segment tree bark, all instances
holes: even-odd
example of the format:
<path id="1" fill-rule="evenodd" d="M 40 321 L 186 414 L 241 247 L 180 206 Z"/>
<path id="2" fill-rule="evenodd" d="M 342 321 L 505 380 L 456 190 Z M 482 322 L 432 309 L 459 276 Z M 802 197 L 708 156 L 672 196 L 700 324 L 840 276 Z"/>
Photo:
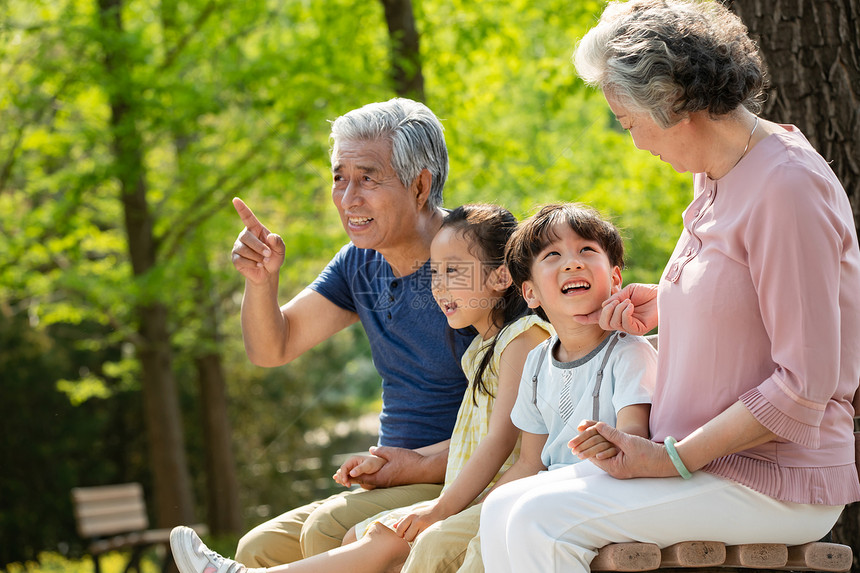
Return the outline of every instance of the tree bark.
<path id="1" fill-rule="evenodd" d="M 798 126 L 818 151 L 828 160 L 845 189 L 852 204 L 856 227 L 860 229 L 860 0 L 736 0 L 727 3 L 740 16 L 758 42 L 765 57 L 771 80 L 771 85 L 763 115 L 769 119 Z"/>
<path id="2" fill-rule="evenodd" d="M 237 534 L 242 532 L 243 523 L 239 498 L 239 486 L 233 449 L 231 424 L 228 409 L 227 387 L 220 350 L 218 306 L 211 295 L 215 290 L 204 248 L 194 249 L 200 255 L 196 268 L 197 283 L 195 308 L 200 312 L 202 326 L 200 335 L 203 351 L 197 354 L 195 359 L 201 398 L 201 414 L 205 441 L 208 523 L 212 534 Z"/>
<path id="3" fill-rule="evenodd" d="M 206 494 L 207 522 L 211 533 L 215 535 L 241 534 L 243 527 L 242 515 L 239 497 L 239 486 L 234 455 L 225 376 L 222 362 L 217 304 L 210 295 L 216 290 L 211 276 L 206 246 L 199 242 L 191 249 L 192 257 L 197 259 L 192 263 L 193 273 L 198 285 L 193 291 L 194 307 L 199 314 L 202 326 L 197 339 L 205 350 L 195 351 L 194 363 L 197 373 L 200 396 L 206 475 Z M 177 20 L 178 0 L 161 0 L 161 17 L 163 34 L 169 54 L 176 54 L 179 46 L 183 41 L 179 33 Z M 181 168 L 191 159 L 187 150 L 193 136 L 183 127 L 174 127 L 172 133 L 174 152 L 181 171 L 190 172 Z M 209 14 L 213 5 L 211 1 L 198 18 L 198 22 Z"/>
<path id="4" fill-rule="evenodd" d="M 141 365 L 145 423 L 154 482 L 157 522 L 160 528 L 194 521 L 193 500 L 172 363 L 166 306 L 157 300 L 145 298 L 148 302 L 136 302 L 136 314 L 139 321 L 140 342 L 137 349 Z M 154 237 L 153 222 L 148 209 L 142 137 L 136 125 L 137 114 L 134 98 L 134 89 L 129 62 L 123 45 L 122 0 L 98 0 L 106 76 L 111 83 L 106 88 L 109 96 L 115 173 L 119 183 L 134 279 L 140 278 L 155 266 L 157 245 Z"/>
<path id="5" fill-rule="evenodd" d="M 829 163 L 844 187 L 852 205 L 856 228 L 860 229 L 860 0 L 735 0 L 726 2 L 742 19 L 760 46 L 768 67 L 771 83 L 763 116 L 775 121 L 796 125 Z M 860 503 L 847 506 L 833 531 L 834 540 L 855 548 L 853 571 L 860 572 Z"/>
<path id="6" fill-rule="evenodd" d="M 419 36 L 415 22 L 411 0 L 381 0 L 383 5 L 391 43 L 391 54 L 392 76 L 395 91 L 398 95 L 420 101 L 425 100 L 424 86 L 419 45 Z"/>
<path id="7" fill-rule="evenodd" d="M 226 383 L 220 354 L 213 352 L 195 358 L 195 363 L 197 368 L 202 402 L 202 413 L 206 450 L 208 524 L 212 533 L 216 535 L 241 533 L 243 524 L 239 500 L 239 488 L 232 446 L 232 434 L 227 405 Z"/>

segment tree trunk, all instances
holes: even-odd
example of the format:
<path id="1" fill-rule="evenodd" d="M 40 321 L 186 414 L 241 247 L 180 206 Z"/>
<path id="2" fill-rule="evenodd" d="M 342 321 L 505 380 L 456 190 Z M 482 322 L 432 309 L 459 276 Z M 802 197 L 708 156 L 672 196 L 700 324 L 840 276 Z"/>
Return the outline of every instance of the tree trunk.
<path id="1" fill-rule="evenodd" d="M 214 352 L 197 357 L 195 361 L 198 373 L 202 405 L 202 413 L 206 450 L 208 524 L 212 533 L 217 535 L 241 533 L 243 524 L 239 500 L 239 487 L 232 447 L 232 435 L 230 421 L 228 415 L 226 385 L 220 354 Z"/>
<path id="2" fill-rule="evenodd" d="M 195 359 L 201 398 L 201 412 L 205 443 L 207 490 L 208 523 L 213 534 L 237 534 L 242 532 L 243 523 L 239 498 L 239 487 L 232 441 L 232 433 L 228 409 L 228 398 L 220 348 L 218 306 L 211 296 L 215 289 L 205 254 L 206 250 L 202 246 L 193 250 L 201 254 L 196 268 L 197 282 L 195 307 L 201 314 L 201 347 L 207 349 L 198 354 Z"/>
<path id="3" fill-rule="evenodd" d="M 766 60 L 772 84 L 762 116 L 772 120 L 796 125 L 830 164 L 843 185 L 852 204 L 856 227 L 860 230 L 860 0 L 736 0 L 726 3 L 740 16 L 758 42 Z M 855 548 L 853 571 L 860 572 L 860 503 L 847 506 L 833 532 L 834 540 Z"/>
<path id="4" fill-rule="evenodd" d="M 198 284 L 191 294 L 194 298 L 194 308 L 199 312 L 202 326 L 197 339 L 205 350 L 195 353 L 194 361 L 197 374 L 200 397 L 206 472 L 206 495 L 207 521 L 211 534 L 218 535 L 242 534 L 243 524 L 239 493 L 239 486 L 234 456 L 225 377 L 222 360 L 217 307 L 211 296 L 215 289 L 210 271 L 206 245 L 200 241 L 191 248 L 192 257 L 198 254 L 192 268 Z M 163 34 L 166 46 L 172 51 L 177 44 L 180 36 L 177 32 L 178 0 L 162 0 L 160 8 Z M 187 149 L 192 136 L 182 127 L 174 127 L 172 134 L 174 150 L 180 171 L 192 172 L 181 168 L 189 160 Z"/>
<path id="5" fill-rule="evenodd" d="M 140 339 L 137 350 L 141 364 L 145 422 L 154 483 L 157 522 L 160 528 L 194 521 L 193 501 L 175 381 L 172 370 L 172 360 L 167 322 L 167 309 L 163 303 L 145 296 L 146 302 L 136 302 Z M 156 261 L 156 243 L 153 232 L 153 222 L 148 210 L 141 135 L 137 129 L 133 80 L 123 41 L 122 0 L 98 0 L 106 76 L 111 83 L 107 87 L 111 112 L 112 146 L 116 176 L 119 181 L 131 262 L 135 280 L 154 268 Z"/>
<path id="6" fill-rule="evenodd" d="M 383 5 L 391 43 L 391 53 L 392 75 L 395 91 L 398 95 L 420 101 L 424 101 L 425 96 L 419 44 L 419 36 L 415 22 L 411 0 L 381 0 Z"/>

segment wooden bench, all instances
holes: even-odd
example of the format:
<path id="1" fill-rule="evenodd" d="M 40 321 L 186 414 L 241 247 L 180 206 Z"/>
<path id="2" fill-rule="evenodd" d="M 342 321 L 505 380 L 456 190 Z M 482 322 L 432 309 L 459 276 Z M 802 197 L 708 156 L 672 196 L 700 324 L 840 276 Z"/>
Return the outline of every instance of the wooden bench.
<path id="1" fill-rule="evenodd" d="M 591 564 L 591 570 L 598 571 L 637 572 L 646 571 L 668 571 L 679 569 L 711 570 L 721 573 L 727 573 L 732 570 L 749 569 L 780 571 L 811 571 L 844 572 L 851 570 L 853 559 L 853 552 L 850 546 L 826 542 L 814 542 L 796 546 L 777 544 L 750 544 L 727 546 L 721 542 L 703 541 L 684 541 L 662 549 L 654 544 L 633 542 L 612 544 L 601 548 Z M 855 458 L 860 476 L 860 432 L 856 431 L 859 418 L 855 417 Z M 860 390 L 853 399 L 855 414 L 860 414 Z M 653 346 L 657 348 L 657 335 L 646 336 Z"/>
<path id="2" fill-rule="evenodd" d="M 849 546 L 825 542 L 814 542 L 796 546 L 788 546 L 780 544 L 750 544 L 727 546 L 721 542 L 699 541 L 684 541 L 660 550 L 657 545 L 646 543 L 617 543 L 601 548 L 590 566 L 593 571 L 639 572 L 646 571 L 666 571 L 679 568 L 702 570 L 717 570 L 723 573 L 740 569 L 760 569 L 784 571 L 809 571 L 846 572 L 851 569 L 853 558 L 852 550 Z"/>
<path id="3" fill-rule="evenodd" d="M 169 539 L 170 529 L 149 529 L 149 522 L 141 483 L 129 483 L 116 485 L 73 488 L 71 492 L 78 533 L 84 539 L 89 540 L 88 550 L 93 560 L 95 573 L 100 573 L 100 557 L 103 553 L 114 550 L 133 550 L 125 569 L 126 573 L 133 569 L 140 573 L 140 561 L 143 551 L 148 547 L 161 545 L 167 548 L 167 555 L 164 560 L 163 571 L 167 571 L 171 561 L 169 550 Z M 203 524 L 192 527 L 200 534 L 205 534 L 208 530 Z"/>

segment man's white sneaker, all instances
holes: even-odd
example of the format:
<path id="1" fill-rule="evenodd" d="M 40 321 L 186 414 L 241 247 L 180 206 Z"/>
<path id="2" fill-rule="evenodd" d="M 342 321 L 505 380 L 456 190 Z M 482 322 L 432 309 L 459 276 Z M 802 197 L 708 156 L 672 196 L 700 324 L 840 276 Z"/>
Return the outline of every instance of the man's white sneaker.
<path id="1" fill-rule="evenodd" d="M 181 573 L 265 573 L 265 568 L 247 568 L 238 562 L 225 558 L 206 547 L 194 530 L 183 525 L 172 529 L 170 536 L 170 546 L 175 561 Z"/>

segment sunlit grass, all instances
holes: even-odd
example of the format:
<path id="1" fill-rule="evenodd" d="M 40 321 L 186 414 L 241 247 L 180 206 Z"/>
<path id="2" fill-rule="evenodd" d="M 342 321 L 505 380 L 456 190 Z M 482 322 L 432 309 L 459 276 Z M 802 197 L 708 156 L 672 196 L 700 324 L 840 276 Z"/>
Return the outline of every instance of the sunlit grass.
<path id="1" fill-rule="evenodd" d="M 95 573 L 94 565 L 91 557 L 69 558 L 55 552 L 41 552 L 37 561 L 18 562 L 7 564 L 4 568 L 0 568 L 0 573 Z M 123 573 L 131 555 L 131 551 L 115 551 L 102 554 L 100 558 L 100 573 Z M 161 573 L 166 547 L 152 547 L 144 551 L 141 561 L 140 573 Z M 228 535 L 218 536 L 204 536 L 204 542 L 212 549 L 228 557 L 233 557 L 238 540 L 238 535 Z"/>
<path id="2" fill-rule="evenodd" d="M 69 559 L 57 553 L 44 552 L 39 554 L 38 561 L 29 561 L 22 563 L 9 563 L 5 569 L 0 570 L 6 573 L 94 573 L 94 567 L 92 559 L 88 556 L 77 559 Z M 100 559 L 101 573 L 122 573 L 131 554 L 122 552 L 111 552 L 102 555 Z M 141 563 L 141 573 L 157 573 L 161 571 L 160 560 L 156 561 L 157 556 L 151 551 L 144 554 Z"/>

